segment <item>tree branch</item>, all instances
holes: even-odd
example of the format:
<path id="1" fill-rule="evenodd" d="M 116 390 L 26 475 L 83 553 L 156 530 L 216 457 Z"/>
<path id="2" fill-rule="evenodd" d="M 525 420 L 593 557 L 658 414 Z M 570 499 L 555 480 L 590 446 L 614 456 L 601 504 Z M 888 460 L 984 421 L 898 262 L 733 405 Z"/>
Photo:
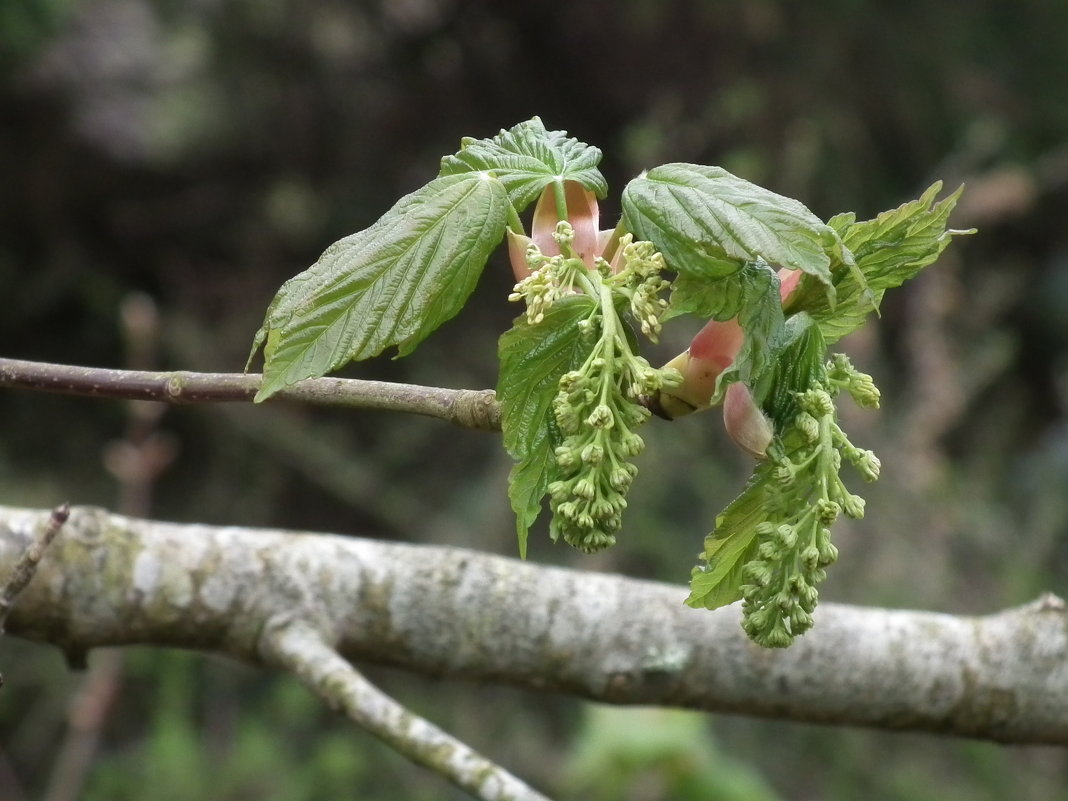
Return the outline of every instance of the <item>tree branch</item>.
<path id="1" fill-rule="evenodd" d="M 251 401 L 260 387 L 262 378 L 259 374 L 201 373 L 186 371 L 163 372 L 127 370 L 63 365 L 6 358 L 0 358 L 0 387 L 10 387 L 86 397 L 158 401 L 175 404 Z M 492 390 L 460 390 L 376 381 L 335 378 L 303 380 L 278 392 L 270 400 L 294 400 L 319 405 L 405 412 L 446 420 L 462 427 L 490 431 L 500 431 L 500 410 Z"/>
<path id="2" fill-rule="evenodd" d="M 262 650 L 264 658 L 296 675 L 303 683 L 330 706 L 341 711 L 354 722 L 378 737 L 413 761 L 438 773 L 483 801 L 548 801 L 548 799 L 466 745 L 402 706 L 377 688 L 323 640 L 322 634 L 303 623 L 286 620 L 264 636 Z"/>
<path id="3" fill-rule="evenodd" d="M 287 615 L 310 627 L 347 659 L 398 666 L 426 674 L 501 682 L 622 704 L 653 704 L 820 723 L 934 732 L 1016 743 L 1068 744 L 1068 612 L 1063 601 L 1050 595 L 1026 606 L 979 618 L 821 604 L 815 628 L 786 651 L 763 650 L 749 642 L 739 628 L 736 606 L 710 612 L 684 607 L 684 587 L 542 566 L 458 549 L 397 544 L 334 536 L 141 521 L 83 508 L 76 510 L 10 614 L 9 631 L 20 636 L 57 645 L 76 657 L 92 647 L 140 643 L 203 649 L 262 664 L 268 623 Z M 0 570 L 8 569 L 48 512 L 0 507 Z"/>

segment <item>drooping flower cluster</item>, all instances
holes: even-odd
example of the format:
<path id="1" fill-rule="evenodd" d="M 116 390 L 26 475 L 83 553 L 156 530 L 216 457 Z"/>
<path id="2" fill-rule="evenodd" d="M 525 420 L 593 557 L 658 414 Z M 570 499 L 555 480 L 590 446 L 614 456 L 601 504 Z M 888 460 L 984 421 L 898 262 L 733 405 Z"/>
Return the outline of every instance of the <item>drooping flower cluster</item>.
<path id="1" fill-rule="evenodd" d="M 741 590 L 743 601 L 743 628 L 755 642 L 770 647 L 785 647 L 812 626 L 812 614 L 818 599 L 817 585 L 825 578 L 825 568 L 836 560 L 838 552 L 830 540 L 830 529 L 841 514 L 858 520 L 864 516 L 864 499 L 847 491 L 838 473 L 844 460 L 852 464 L 866 481 L 874 481 L 879 476 L 880 462 L 872 452 L 854 447 L 836 421 L 834 397 L 845 388 L 860 405 L 878 405 L 878 392 L 870 376 L 856 371 L 845 356 L 838 355 L 825 366 L 826 387 L 818 382 L 796 395 L 797 412 L 778 444 L 769 451 L 769 461 L 760 469 L 770 471 L 776 491 L 767 493 L 766 519 L 756 527 L 757 542 L 755 557 L 744 565 Z"/>
<path id="2" fill-rule="evenodd" d="M 548 488 L 552 513 L 551 535 L 589 553 L 612 545 L 620 528 L 628 490 L 638 470 L 631 461 L 644 449 L 644 441 L 635 431 L 651 414 L 638 401 L 682 380 L 675 370 L 657 370 L 633 352 L 617 308 L 624 299 L 642 332 L 655 342 L 668 302 L 659 296 L 671 286 L 662 276 L 665 260 L 652 244 L 625 235 L 614 241 L 596 231 L 596 202 L 591 193 L 569 184 L 565 189 L 570 219 L 555 222 L 550 241 L 544 235 L 556 197 L 547 189 L 535 210 L 534 237 L 509 236 L 513 267 L 518 281 L 509 300 L 525 301 L 528 324 L 538 325 L 557 299 L 580 292 L 595 300 L 590 316 L 579 323 L 584 337 L 595 344 L 581 366 L 562 375 L 552 407 L 555 425 L 564 438 L 554 453 L 557 470 Z"/>
<path id="3" fill-rule="evenodd" d="M 621 335 L 602 336 L 590 357 L 580 370 L 568 372 L 560 379 L 559 390 L 553 405 L 555 420 L 565 439 L 554 451 L 561 477 L 548 487 L 553 515 L 550 531 L 553 540 L 560 538 L 587 553 L 600 550 L 615 544 L 615 534 L 621 527 L 621 512 L 627 505 L 625 496 L 638 470 L 630 460 L 644 450 L 644 441 L 634 430 L 649 418 L 650 412 L 635 401 L 644 394 L 659 390 L 674 377 L 653 368 L 643 359 L 632 354 Z"/>
<path id="4" fill-rule="evenodd" d="M 556 421 L 566 440 L 554 452 L 562 477 L 548 485 L 553 515 L 550 532 L 554 540 L 561 537 L 570 544 L 586 552 L 601 550 L 615 544 L 615 534 L 621 527 L 621 513 L 627 504 L 625 496 L 638 470 L 629 460 L 644 450 L 644 441 L 633 429 L 645 422 L 649 414 L 645 409 L 627 400 L 619 388 L 617 379 L 604 357 L 596 357 L 585 371 L 572 371 L 563 377 L 553 409 Z"/>

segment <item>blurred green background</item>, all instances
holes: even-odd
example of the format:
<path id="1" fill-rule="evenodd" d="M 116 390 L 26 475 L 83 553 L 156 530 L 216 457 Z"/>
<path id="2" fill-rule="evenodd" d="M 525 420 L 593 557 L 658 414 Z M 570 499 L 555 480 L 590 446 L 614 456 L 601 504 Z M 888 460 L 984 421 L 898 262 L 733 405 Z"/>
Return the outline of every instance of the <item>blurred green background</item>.
<path id="1" fill-rule="evenodd" d="M 882 412 L 844 411 L 854 441 L 881 454 L 884 478 L 867 492 L 868 518 L 835 532 L 841 555 L 822 591 L 824 599 L 980 615 L 1068 586 L 1068 4 L 1046 0 L 875 3 L 871 0 L 708 2 L 526 2 L 279 0 L 5 0 L 0 8 L 0 354 L 90 365 L 239 371 L 272 293 L 335 240 L 373 222 L 396 198 L 429 180 L 463 135 L 486 136 L 534 115 L 601 148 L 612 193 L 601 209 L 617 217 L 619 189 L 639 170 L 670 160 L 717 164 L 805 203 L 823 218 L 848 209 L 865 218 L 916 196 L 933 180 L 969 185 L 953 225 L 980 227 L 919 280 L 888 296 L 882 317 L 841 344 L 884 390 Z M 508 465 L 496 438 L 421 419 L 274 405 L 132 409 L 124 404 L 0 392 L 0 504 L 49 507 L 65 499 L 173 520 L 293 527 L 516 553 L 505 488 Z M 462 795 L 333 716 L 292 681 L 199 654 L 146 650 L 93 654 L 89 674 L 69 673 L 54 650 L 0 639 L 0 799 L 184 800 L 459 799 Z M 657 710 L 618 710 L 503 688 L 472 686 L 371 669 L 372 677 L 402 700 L 559 799 L 849 799 L 937 801 L 1065 798 L 1066 752 Z M 684 583 L 715 513 L 740 489 L 749 465 L 727 445 L 715 413 L 650 426 L 626 529 L 612 552 L 586 558 L 532 536 L 531 559 Z M 518 310 L 504 300 L 512 283 L 504 255 L 496 254 L 469 306 L 408 358 L 355 365 L 343 374 L 455 387 L 493 387 L 496 339 Z M 694 329 L 681 322 L 664 334 L 663 359 L 684 348 Z"/>

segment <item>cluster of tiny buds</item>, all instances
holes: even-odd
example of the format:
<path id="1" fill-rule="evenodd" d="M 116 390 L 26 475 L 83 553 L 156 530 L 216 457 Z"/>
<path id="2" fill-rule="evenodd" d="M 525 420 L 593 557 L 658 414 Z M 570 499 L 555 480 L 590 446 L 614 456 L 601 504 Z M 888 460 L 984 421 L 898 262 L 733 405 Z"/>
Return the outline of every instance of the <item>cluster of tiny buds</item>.
<path id="1" fill-rule="evenodd" d="M 628 233 L 621 241 L 622 257 L 625 271 L 638 280 L 631 295 L 631 310 L 643 334 L 653 342 L 657 342 L 662 326 L 661 319 L 670 304 L 659 295 L 670 287 L 670 282 L 661 277 L 665 266 L 663 257 L 651 242 L 643 241 L 632 242 Z"/>
<path id="2" fill-rule="evenodd" d="M 569 371 L 560 378 L 553 409 L 557 425 L 566 438 L 553 452 L 561 477 L 548 485 L 553 517 L 549 533 L 586 552 L 593 552 L 614 545 L 616 533 L 621 527 L 621 515 L 627 504 L 625 496 L 638 470 L 628 460 L 644 450 L 644 441 L 632 429 L 647 420 L 649 411 L 625 398 L 618 366 L 597 355 L 580 370 Z M 643 386 L 659 378 L 644 375 L 660 373 L 632 356 L 628 380 Z"/>
<path id="3" fill-rule="evenodd" d="M 837 504 L 828 502 L 820 505 L 817 518 L 794 524 L 765 522 L 756 527 L 759 544 L 756 558 L 748 562 L 743 569 L 743 627 L 754 640 L 769 647 L 785 647 L 797 636 L 810 629 L 814 621 L 812 615 L 818 600 L 817 586 L 826 576 L 825 567 L 837 559 L 838 550 L 831 542 L 827 519 L 837 515 Z"/>
<path id="4" fill-rule="evenodd" d="M 535 325 L 543 321 L 546 313 L 558 297 L 558 277 L 553 260 L 544 260 L 531 274 L 516 284 L 508 300 L 514 302 L 526 300 L 526 316 L 529 323 Z M 529 248 L 538 250 L 533 244 Z"/>
<path id="5" fill-rule="evenodd" d="M 543 321 L 546 314 L 556 300 L 570 293 L 572 288 L 573 270 L 585 270 L 585 265 L 574 257 L 571 247 L 574 237 L 573 229 L 568 221 L 562 221 L 557 224 L 553 237 L 564 254 L 572 254 L 572 256 L 559 255 L 548 257 L 532 242 L 528 245 L 524 255 L 530 274 L 515 285 L 507 300 L 513 302 L 526 301 L 526 318 L 530 324 L 535 325 Z"/>
<path id="6" fill-rule="evenodd" d="M 561 220 L 557 224 L 552 236 L 554 240 L 560 248 L 561 252 L 566 253 L 571 252 L 571 248 L 574 240 L 574 232 L 573 228 L 569 222 L 565 220 Z"/>
<path id="7" fill-rule="evenodd" d="M 849 447 L 845 449 L 845 456 L 861 475 L 864 480 L 868 482 L 874 482 L 879 478 L 881 467 L 881 463 L 879 459 L 873 451 Z"/>
<path id="8" fill-rule="evenodd" d="M 834 403 L 829 393 L 819 386 L 797 393 L 797 401 L 802 411 L 817 419 L 829 416 L 834 414 Z"/>
<path id="9" fill-rule="evenodd" d="M 796 415 L 794 421 L 796 426 L 808 444 L 818 442 L 820 435 L 820 425 L 818 420 L 811 414 L 807 411 L 803 410 Z"/>
<path id="10" fill-rule="evenodd" d="M 847 356 L 839 353 L 834 355 L 826 367 L 829 380 L 833 386 L 845 389 L 860 407 L 876 409 L 880 407 L 881 395 L 871 375 L 857 371 Z"/>

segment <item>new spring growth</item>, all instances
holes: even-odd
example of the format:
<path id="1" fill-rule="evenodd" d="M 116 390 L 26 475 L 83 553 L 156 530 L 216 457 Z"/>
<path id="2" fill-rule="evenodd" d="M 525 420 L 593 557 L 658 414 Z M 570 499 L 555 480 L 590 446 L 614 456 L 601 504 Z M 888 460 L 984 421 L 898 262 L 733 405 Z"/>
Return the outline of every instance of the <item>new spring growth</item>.
<path id="1" fill-rule="evenodd" d="M 596 234 L 596 199 L 579 185 L 565 185 L 568 219 L 553 221 L 546 210 L 555 209 L 556 195 L 549 186 L 537 204 L 532 239 L 510 234 L 510 250 L 518 282 L 509 300 L 526 302 L 528 323 L 537 325 L 556 300 L 581 291 L 596 301 L 590 316 L 579 324 L 584 336 L 595 343 L 582 366 L 561 376 L 552 409 L 556 426 L 565 437 L 554 453 L 557 471 L 548 488 L 552 513 L 550 535 L 589 553 L 613 545 L 627 504 L 626 494 L 638 470 L 630 461 L 644 449 L 644 441 L 634 430 L 648 419 L 650 413 L 636 399 L 659 392 L 681 380 L 673 371 L 656 370 L 632 350 L 615 301 L 622 296 L 642 333 L 655 341 L 668 302 L 659 296 L 670 284 L 661 276 L 665 261 L 650 242 L 634 242 L 630 234 L 617 238 Z M 545 231 L 552 224 L 551 239 L 545 239 Z M 523 245 L 522 262 L 518 260 L 518 246 Z"/>
<path id="2" fill-rule="evenodd" d="M 767 468 L 777 490 L 769 494 L 768 519 L 757 525 L 755 555 L 743 568 L 743 628 L 755 642 L 770 647 L 785 647 L 812 626 L 812 614 L 818 601 L 818 585 L 825 577 L 825 568 L 837 559 L 838 551 L 830 539 L 830 529 L 842 514 L 859 520 L 864 514 L 864 500 L 848 491 L 838 474 L 843 461 L 853 465 L 865 480 L 874 481 L 879 475 L 879 461 L 871 451 L 855 448 L 838 424 L 834 399 L 844 389 L 861 405 L 876 406 L 880 396 L 870 376 L 856 371 L 845 356 L 837 355 L 825 365 L 823 380 L 796 394 L 797 410 L 791 423 L 782 433 L 781 444 L 770 450 Z"/>
<path id="3" fill-rule="evenodd" d="M 678 370 L 684 378 L 680 385 L 662 392 L 649 401 L 650 408 L 660 416 L 671 419 L 709 408 L 716 390 L 719 377 L 732 363 L 741 351 L 745 341 L 745 333 L 737 319 L 723 321 L 711 320 L 694 337 L 688 349 L 665 365 Z M 756 458 L 764 458 L 774 436 L 773 427 L 759 407 L 747 386 L 739 382 L 728 386 L 723 399 L 725 428 L 736 444 Z M 800 282 L 800 271 L 783 268 L 778 271 L 780 298 L 784 303 Z"/>

